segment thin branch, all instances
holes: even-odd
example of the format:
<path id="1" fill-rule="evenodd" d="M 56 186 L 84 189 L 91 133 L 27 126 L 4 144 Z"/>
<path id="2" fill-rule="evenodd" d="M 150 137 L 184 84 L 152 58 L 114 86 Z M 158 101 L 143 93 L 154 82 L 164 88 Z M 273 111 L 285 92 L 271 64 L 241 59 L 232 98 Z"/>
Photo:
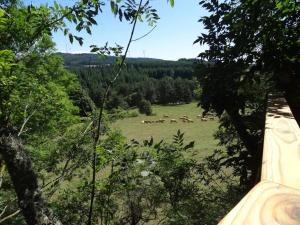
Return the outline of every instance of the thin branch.
<path id="1" fill-rule="evenodd" d="M 8 206 L 5 206 L 1 213 L 0 214 L 0 219 L 2 217 L 6 210 Z"/>
<path id="2" fill-rule="evenodd" d="M 57 177 L 53 179 L 44 185 L 42 186 L 41 190 L 43 190 L 48 186 L 54 183 L 56 183 L 58 182 L 68 174 L 69 174 L 88 161 L 89 159 L 82 161 L 84 162 L 78 163 L 78 161 L 72 166 L 68 168 L 68 165 L 71 159 L 71 157 L 69 157 L 65 164 L 63 169 L 60 175 Z M 78 148 L 83 138 L 86 134 L 91 126 L 93 122 L 90 122 L 81 135 L 80 139 L 72 146 L 72 149 Z"/>
<path id="3" fill-rule="evenodd" d="M 96 162 L 97 154 L 96 149 L 101 137 L 101 125 L 105 103 L 107 99 L 107 98 L 110 88 L 119 76 L 120 75 L 128 53 L 128 51 L 133 39 L 133 34 L 134 34 L 138 18 L 141 8 L 143 0 L 140 0 L 137 12 L 135 16 L 133 25 L 128 43 L 124 54 L 120 63 L 118 71 L 115 76 L 108 85 L 107 87 L 101 103 L 101 106 L 97 124 L 97 130 L 95 135 L 95 139 L 93 149 L 93 168 L 92 181 L 91 186 L 92 184 L 91 196 L 89 210 L 87 225 L 92 225 L 93 207 L 94 200 L 95 196 L 96 176 Z"/>
<path id="4" fill-rule="evenodd" d="M 58 182 L 63 178 L 69 174 L 70 174 L 78 168 L 83 165 L 91 159 L 89 158 L 85 159 L 85 160 L 80 162 L 80 160 L 79 160 L 71 166 L 70 167 L 65 169 L 65 171 L 60 174 L 62 175 L 60 175 L 47 183 L 41 187 L 41 191 L 43 191 L 47 187 L 52 184 L 54 183 L 54 184 Z"/>
<path id="5" fill-rule="evenodd" d="M 159 225 L 167 219 L 167 216 L 164 217 L 158 221 L 157 225 Z"/>
<path id="6" fill-rule="evenodd" d="M 26 118 L 24 118 L 24 121 L 22 125 L 18 134 L 19 137 L 23 132 L 26 125 L 32 116 L 36 113 L 37 109 L 37 108 Z"/>
<path id="7" fill-rule="evenodd" d="M 0 224 L 6 221 L 6 220 L 10 219 L 15 216 L 19 214 L 21 211 L 20 209 L 11 214 L 7 216 L 0 220 Z"/>
<path id="8" fill-rule="evenodd" d="M 5 166 L 4 161 L 2 165 L 0 165 L 0 189 L 2 186 L 3 179 L 3 175 L 5 168 Z M 1 214 L 0 216 L 1 218 Z"/>
<path id="9" fill-rule="evenodd" d="M 79 5 L 74 5 L 68 12 L 64 14 L 60 17 L 56 19 L 53 16 L 50 20 L 50 22 L 43 24 L 39 27 L 38 27 L 33 35 L 32 40 L 32 45 L 27 49 L 29 49 L 34 45 L 35 39 L 37 39 L 39 35 L 41 35 L 44 28 L 52 26 L 56 23 L 61 21 L 76 10 L 81 8 L 80 7 Z"/>
<path id="10" fill-rule="evenodd" d="M 20 131 L 19 131 L 17 136 L 19 137 L 24 131 L 24 129 L 26 125 L 30 119 L 36 112 L 39 107 L 40 109 L 40 107 L 46 100 L 47 99 L 42 99 L 38 104 L 34 104 L 33 108 L 35 108 L 32 112 L 28 117 L 26 117 L 28 106 L 29 108 L 29 104 L 26 105 L 24 111 L 24 121 L 22 125 L 21 126 Z M 30 92 L 29 95 L 30 98 L 32 92 Z"/>
<path id="11" fill-rule="evenodd" d="M 151 33 L 152 33 L 152 32 L 157 26 L 156 24 L 150 31 L 143 35 L 137 38 L 132 40 L 132 42 L 138 41 L 139 40 L 147 36 Z"/>

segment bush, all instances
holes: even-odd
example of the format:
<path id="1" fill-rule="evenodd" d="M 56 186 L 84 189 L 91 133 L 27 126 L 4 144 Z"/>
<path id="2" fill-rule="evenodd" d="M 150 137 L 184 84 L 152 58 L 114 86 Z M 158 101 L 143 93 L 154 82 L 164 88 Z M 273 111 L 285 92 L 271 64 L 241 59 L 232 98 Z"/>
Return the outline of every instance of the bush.
<path id="1" fill-rule="evenodd" d="M 139 113 L 138 115 L 138 112 L 134 111 L 129 111 L 128 113 L 127 111 L 126 118 L 129 118 L 138 117 Z"/>
<path id="2" fill-rule="evenodd" d="M 139 105 L 139 112 L 142 114 L 146 114 L 148 116 L 152 114 L 152 110 L 151 103 L 147 100 L 141 100 L 140 104 Z"/>
<path id="3" fill-rule="evenodd" d="M 111 110 L 110 110 L 108 115 L 110 122 L 115 122 L 116 120 L 120 120 L 120 119 L 136 117 L 139 115 L 138 112 L 134 111 L 131 111 L 125 110 L 121 108 L 115 108 Z"/>

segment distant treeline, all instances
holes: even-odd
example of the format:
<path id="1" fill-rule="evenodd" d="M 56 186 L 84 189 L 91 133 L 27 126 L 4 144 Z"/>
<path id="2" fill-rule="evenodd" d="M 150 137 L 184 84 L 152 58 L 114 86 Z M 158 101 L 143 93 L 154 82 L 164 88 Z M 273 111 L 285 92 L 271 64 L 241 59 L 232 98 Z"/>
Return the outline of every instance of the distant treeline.
<path id="1" fill-rule="evenodd" d="M 165 104 L 188 103 L 192 101 L 195 96 L 195 90 L 197 87 L 197 81 L 193 78 L 194 70 L 194 66 L 193 62 L 188 60 L 172 61 L 157 61 L 150 60 L 142 62 L 127 63 L 121 75 L 114 84 L 109 94 L 109 99 L 107 104 L 107 108 L 110 109 L 121 107 L 125 108 L 138 106 L 142 100 L 146 100 L 152 103 L 159 104 Z M 103 66 L 81 67 L 73 67 L 72 70 L 76 72 L 83 88 L 86 89 L 89 95 L 96 105 L 96 106 L 100 106 L 107 84 L 113 77 L 117 68 L 112 65 L 101 65 Z"/>
<path id="2" fill-rule="evenodd" d="M 116 58 L 113 56 L 108 56 L 103 59 L 103 58 L 100 59 L 97 54 L 85 53 L 76 54 L 66 53 L 56 53 L 60 56 L 64 58 L 64 63 L 66 67 L 77 67 L 86 66 L 93 65 L 91 66 L 102 65 L 111 65 L 115 64 Z M 160 64 L 177 65 L 181 64 L 184 65 L 191 65 L 194 61 L 195 63 L 195 59 L 181 59 L 177 61 L 164 60 L 160 59 L 152 58 L 132 58 L 128 57 L 126 60 L 126 63 L 139 63 L 143 64 L 145 63 L 149 65 Z"/>

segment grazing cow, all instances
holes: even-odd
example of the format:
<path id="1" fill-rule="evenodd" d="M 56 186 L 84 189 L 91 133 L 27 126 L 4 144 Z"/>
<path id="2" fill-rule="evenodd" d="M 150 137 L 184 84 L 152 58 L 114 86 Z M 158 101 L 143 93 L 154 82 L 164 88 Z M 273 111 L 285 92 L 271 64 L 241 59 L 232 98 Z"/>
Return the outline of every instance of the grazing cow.
<path id="1" fill-rule="evenodd" d="M 164 123 L 166 121 L 164 119 L 160 119 L 158 120 L 160 123 Z"/>
<path id="2" fill-rule="evenodd" d="M 172 119 L 171 118 L 170 123 L 177 123 L 177 120 L 176 119 Z"/>
<path id="3" fill-rule="evenodd" d="M 145 124 L 145 121 L 143 120 L 140 122 L 143 124 Z"/>
<path id="4" fill-rule="evenodd" d="M 214 120 L 214 117 L 211 117 L 208 119 L 213 120 Z"/>
<path id="5" fill-rule="evenodd" d="M 202 115 L 197 115 L 197 118 L 202 118 Z"/>
<path id="6" fill-rule="evenodd" d="M 200 121 L 208 121 L 208 119 L 204 117 L 200 119 L 202 120 Z"/>
<path id="7" fill-rule="evenodd" d="M 189 123 L 193 123 L 194 121 L 191 119 L 187 119 L 188 124 Z"/>
<path id="8" fill-rule="evenodd" d="M 169 118 L 169 116 L 165 114 L 164 113 L 163 118 Z"/>

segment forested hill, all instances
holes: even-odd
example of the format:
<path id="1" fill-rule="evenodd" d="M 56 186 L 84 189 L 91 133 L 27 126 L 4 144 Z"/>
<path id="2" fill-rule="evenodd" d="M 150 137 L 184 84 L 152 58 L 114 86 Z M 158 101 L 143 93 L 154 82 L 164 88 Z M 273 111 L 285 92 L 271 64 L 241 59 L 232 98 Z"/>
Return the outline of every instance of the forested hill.
<path id="1" fill-rule="evenodd" d="M 155 104 L 169 104 L 185 102 L 186 103 L 191 102 L 196 96 L 197 85 L 194 76 L 195 60 L 189 59 L 181 59 L 177 61 L 171 61 L 158 59 L 144 58 L 128 58 L 121 75 L 111 89 L 108 100 L 107 107 L 111 109 L 119 107 L 124 108 L 138 106 L 145 100 Z M 76 73 L 82 87 L 86 90 L 88 94 L 97 106 L 101 106 L 101 100 L 105 91 L 106 84 L 113 79 L 116 70 L 115 57 L 109 57 L 105 60 L 99 60 L 95 54 L 72 54 L 58 53 L 64 58 L 65 66 L 75 73 Z M 93 67 L 88 68 L 89 64 Z"/>
<path id="2" fill-rule="evenodd" d="M 100 60 L 97 54 L 85 53 L 76 54 L 64 53 L 58 53 L 58 55 L 62 56 L 64 60 L 64 63 L 66 67 L 78 67 L 91 65 L 95 66 L 96 65 L 111 65 L 115 63 L 115 57 L 109 55 L 106 59 Z M 180 59 L 177 61 L 166 60 L 153 58 L 130 58 L 130 57 L 126 59 L 127 64 L 128 63 L 139 64 L 145 64 L 149 66 L 157 65 L 176 66 L 183 65 L 187 66 L 191 66 L 195 61 L 195 59 Z"/>

